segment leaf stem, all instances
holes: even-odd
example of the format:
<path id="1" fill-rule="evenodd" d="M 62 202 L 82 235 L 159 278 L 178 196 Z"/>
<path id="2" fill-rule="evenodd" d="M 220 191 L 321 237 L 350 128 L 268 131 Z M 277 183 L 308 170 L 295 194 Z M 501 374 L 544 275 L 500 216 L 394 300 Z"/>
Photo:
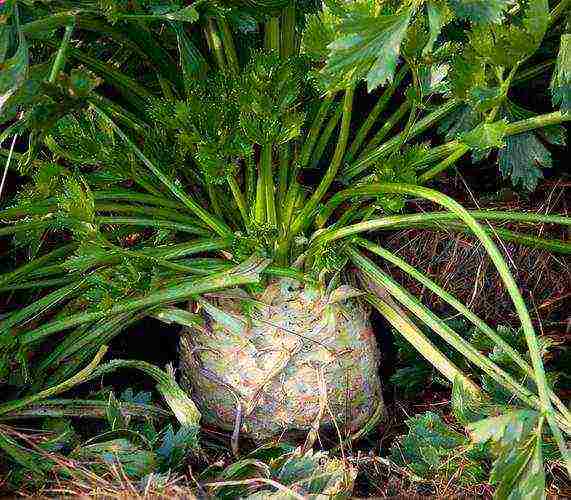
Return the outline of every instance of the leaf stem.
<path id="1" fill-rule="evenodd" d="M 285 144 L 279 150 L 279 170 L 278 193 L 278 211 L 281 221 L 281 215 L 288 187 L 288 183 L 290 175 L 291 146 L 290 144 Z"/>
<path id="2" fill-rule="evenodd" d="M 260 164 L 260 175 L 265 193 L 266 217 L 266 221 L 273 227 L 277 227 L 277 218 L 275 202 L 275 188 L 273 176 L 272 161 L 272 143 L 262 145 Z"/>
<path id="3" fill-rule="evenodd" d="M 309 131 L 301 149 L 299 162 L 300 168 L 306 167 L 309 163 L 315 142 L 316 142 L 326 117 L 335 97 L 335 93 L 328 93 L 321 101 L 320 105 L 311 125 Z"/>
<path id="4" fill-rule="evenodd" d="M 425 172 L 418 178 L 419 183 L 423 184 L 439 174 L 452 166 L 462 157 L 468 152 L 470 148 L 462 144 L 460 144 L 455 151 L 442 161 Z"/>
<path id="5" fill-rule="evenodd" d="M 376 283 L 381 286 L 396 300 L 436 333 L 447 343 L 459 352 L 468 360 L 482 370 L 494 380 L 530 406 L 542 408 L 535 395 L 516 381 L 507 373 L 480 352 L 447 325 L 415 297 L 385 273 L 369 259 L 350 246 L 347 251 L 354 264 Z M 453 383 L 455 379 L 448 379 Z"/>
<path id="6" fill-rule="evenodd" d="M 280 52 L 280 26 L 279 17 L 271 17 L 266 24 L 265 42 L 267 49 L 276 52 L 279 56 Z"/>
<path id="7" fill-rule="evenodd" d="M 452 362 L 430 341 L 408 316 L 406 312 L 403 310 L 388 297 L 381 298 L 373 294 L 369 294 L 364 297 L 391 325 L 399 333 L 430 363 L 434 366 L 449 380 L 453 381 L 457 379 L 461 380 L 465 388 L 473 394 L 479 393 L 480 389 Z"/>
<path id="8" fill-rule="evenodd" d="M 263 176 L 261 172 L 260 172 L 257 178 L 256 187 L 255 205 L 254 214 L 255 221 L 259 224 L 263 224 L 266 220 L 267 211 L 266 208 L 266 193 Z"/>
<path id="9" fill-rule="evenodd" d="M 540 115 L 512 123 L 507 126 L 505 134 L 507 136 L 517 135 L 517 134 L 536 129 L 560 124 L 571 120 L 571 113 L 564 114 L 559 111 Z"/>
<path id="10" fill-rule="evenodd" d="M 72 23 L 66 26 L 64 36 L 61 44 L 59 48 L 47 82 L 54 83 L 59 73 L 62 69 L 65 63 L 66 55 L 66 51 L 69 44 L 71 40 L 71 37 L 75 28 L 75 17 Z"/>
<path id="11" fill-rule="evenodd" d="M 245 178 L 246 200 L 248 206 L 253 206 L 255 202 L 256 184 L 256 168 L 254 156 L 254 151 L 245 158 Z"/>
<path id="12" fill-rule="evenodd" d="M 539 345 L 527 307 L 524 300 L 504 258 L 491 238 L 482 227 L 469 213 L 465 208 L 448 196 L 428 188 L 418 186 L 402 184 L 391 184 L 387 183 L 378 185 L 381 192 L 396 194 L 405 194 L 422 197 L 439 204 L 456 214 L 473 232 L 481 242 L 495 266 L 511 298 L 522 325 L 535 375 L 535 380 L 538 390 L 542 408 L 546 416 L 564 459 L 568 462 L 569 459 L 560 429 L 555 419 L 554 411 L 549 394 L 550 390 L 546 377 Z"/>
<path id="13" fill-rule="evenodd" d="M 235 176 L 231 174 L 227 176 L 227 181 L 235 201 L 237 205 L 243 220 L 245 228 L 249 228 L 249 220 L 247 206 L 246 201 L 241 191 Z"/>
<path id="14" fill-rule="evenodd" d="M 483 333 L 498 347 L 505 353 L 528 375 L 534 377 L 533 369 L 521 355 L 486 323 L 469 309 L 461 302 L 424 274 L 393 253 L 378 245 L 376 245 L 363 238 L 353 238 L 353 242 L 393 264 L 416 280 L 431 291 L 465 317 L 477 328 Z M 567 419 L 571 418 L 570 412 L 552 390 L 550 394 L 552 400 L 558 407 L 561 412 Z"/>
<path id="15" fill-rule="evenodd" d="M 396 74 L 392 83 L 386 88 L 381 96 L 377 101 L 375 105 L 359 128 L 351 145 L 349 148 L 345 157 L 345 162 L 349 162 L 353 160 L 357 154 L 360 148 L 380 114 L 386 107 L 394 93 L 408 71 L 408 67 L 405 65 Z"/>
<path id="16" fill-rule="evenodd" d="M 199 279 L 193 278 L 175 282 L 153 291 L 145 296 L 126 299 L 117 302 L 109 309 L 91 312 L 82 312 L 70 315 L 62 319 L 56 319 L 41 326 L 18 336 L 22 344 L 26 345 L 35 344 L 54 333 L 77 326 L 90 323 L 122 313 L 140 311 L 154 306 L 172 304 L 188 299 L 192 296 L 247 284 L 257 283 L 259 279 L 259 273 L 269 264 L 269 260 L 253 258 L 231 269 Z"/>
<path id="17" fill-rule="evenodd" d="M 296 7 L 294 2 L 286 7 L 285 7 L 282 18 L 281 48 L 282 52 L 282 56 L 284 59 L 293 55 L 296 51 Z"/>
<path id="18" fill-rule="evenodd" d="M 294 237 L 309 224 L 311 215 L 329 188 L 335 177 L 342 162 L 348 140 L 352 111 L 353 99 L 355 87 L 353 85 L 346 89 L 343 104 L 343 112 L 340 132 L 334 155 L 328 168 L 320 183 L 300 214 L 294 222 L 291 233 Z"/>
<path id="19" fill-rule="evenodd" d="M 225 52 L 228 63 L 234 74 L 238 74 L 240 70 L 239 62 L 233 38 L 232 32 L 226 19 L 220 18 L 217 22 L 219 27 L 221 28 L 220 33 L 222 40 L 223 47 Z"/>
<path id="20" fill-rule="evenodd" d="M 420 182 L 425 183 L 454 164 L 460 158 L 470 149 L 458 140 L 454 140 L 432 149 L 430 153 L 436 158 L 443 156 L 445 160 L 428 170 L 419 177 Z M 571 120 L 571 114 L 564 114 L 559 111 L 556 111 L 511 123 L 506 127 L 505 136 L 507 137 L 519 134 L 528 131 L 560 124 Z"/>
<path id="21" fill-rule="evenodd" d="M 11 412 L 30 405 L 35 402 L 68 390 L 77 385 L 87 380 L 99 364 L 107 351 L 107 346 L 102 346 L 97 353 L 94 359 L 84 368 L 71 378 L 57 385 L 39 392 L 30 396 L 24 398 L 11 401 L 0 405 L 0 415 Z"/>
<path id="22" fill-rule="evenodd" d="M 344 170 L 343 174 L 345 183 L 349 183 L 352 179 L 361 173 L 374 163 L 399 147 L 402 141 L 402 131 L 383 144 L 371 151 L 365 152 L 363 156 Z M 460 100 L 451 99 L 427 116 L 421 119 L 412 126 L 407 137 L 409 139 L 423 132 L 438 122 L 461 104 Z"/>
<path id="23" fill-rule="evenodd" d="M 316 145 L 311 158 L 310 168 L 318 168 L 320 161 L 333 133 L 342 117 L 343 107 L 336 103 L 335 108 L 320 137 Z"/>
<path id="24" fill-rule="evenodd" d="M 221 71 L 226 70 L 226 61 L 221 39 L 213 18 L 207 20 L 206 31 L 207 40 L 209 44 L 210 48 L 214 55 L 218 66 Z"/>

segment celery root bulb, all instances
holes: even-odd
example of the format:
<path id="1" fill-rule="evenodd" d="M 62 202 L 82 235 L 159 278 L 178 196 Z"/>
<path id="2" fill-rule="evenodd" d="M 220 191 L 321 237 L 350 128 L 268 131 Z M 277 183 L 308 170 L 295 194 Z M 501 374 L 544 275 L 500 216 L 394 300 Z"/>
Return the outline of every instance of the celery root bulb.
<path id="1" fill-rule="evenodd" d="M 183 331 L 180 344 L 182 383 L 200 407 L 205 421 L 228 430 L 233 429 L 239 419 L 241 434 L 259 440 L 283 434 L 306 432 L 317 425 L 331 427 L 336 424 L 343 433 L 357 431 L 382 404 L 381 386 L 378 374 L 379 355 L 367 308 L 353 297 L 350 287 L 341 287 L 331 293 L 284 279 L 270 284 L 263 292 L 255 296 L 237 295 L 211 297 L 201 303 L 205 324 L 203 329 Z"/>

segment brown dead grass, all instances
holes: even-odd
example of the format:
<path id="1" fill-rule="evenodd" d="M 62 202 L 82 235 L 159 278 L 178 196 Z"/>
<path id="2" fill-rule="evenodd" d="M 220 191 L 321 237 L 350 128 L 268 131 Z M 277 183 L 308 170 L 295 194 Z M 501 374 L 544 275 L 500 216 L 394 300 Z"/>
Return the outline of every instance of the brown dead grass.
<path id="1" fill-rule="evenodd" d="M 478 315 L 492 324 L 517 324 L 517 318 L 510 300 L 491 261 L 479 241 L 472 236 L 451 231 L 442 226 L 442 230 L 408 229 L 397 232 L 382 242 L 384 246 L 424 272 L 463 302 Z M 571 260 L 569 256 L 559 255 L 543 250 L 500 241 L 496 237 L 496 242 L 503 253 L 522 292 L 537 326 L 545 329 L 544 333 L 556 333 L 569 336 L 569 313 L 571 302 Z M 477 202 L 466 188 L 463 203 L 472 209 L 516 210 L 531 211 L 544 214 L 568 214 L 569 185 L 556 183 L 544 187 L 542 192 L 536 194 L 528 200 L 516 196 L 507 201 Z M 570 236 L 569 229 L 553 225 L 539 224 L 502 224 L 503 227 L 539 237 L 568 241 Z M 390 272 L 414 294 L 436 310 L 447 311 L 439 298 L 405 274 L 391 267 Z M 437 210 L 433 205 L 418 201 L 416 205 L 419 212 Z"/>

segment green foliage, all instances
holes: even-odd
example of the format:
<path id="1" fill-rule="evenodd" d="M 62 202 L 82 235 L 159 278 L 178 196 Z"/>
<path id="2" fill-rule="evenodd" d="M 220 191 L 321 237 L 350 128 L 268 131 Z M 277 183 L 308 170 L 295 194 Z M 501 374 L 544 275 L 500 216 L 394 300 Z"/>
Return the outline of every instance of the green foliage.
<path id="1" fill-rule="evenodd" d="M 304 114 L 297 111 L 302 90 L 305 68 L 302 60 L 289 60 L 281 61 L 277 54 L 273 53 L 266 54 L 262 53 L 255 55 L 245 69 L 243 77 L 240 83 L 241 88 L 249 90 L 241 93 L 239 100 L 240 108 L 240 125 L 246 138 L 252 143 L 260 145 L 273 144 L 283 144 L 291 141 L 299 136 L 304 120 Z"/>
<path id="2" fill-rule="evenodd" d="M 393 155 L 380 163 L 375 169 L 375 182 L 391 182 L 409 184 L 416 184 L 417 180 L 416 171 L 414 167 L 415 163 L 422 161 L 428 151 L 428 146 L 424 144 L 407 147 L 404 147 L 398 155 Z M 397 194 L 384 194 L 377 197 L 377 200 L 381 208 L 388 213 L 398 212 L 404 208 L 405 204 L 405 196 Z"/>
<path id="3" fill-rule="evenodd" d="M 300 448 L 294 450 L 286 445 L 282 444 L 267 444 L 253 451 L 245 458 L 230 465 L 218 473 L 218 477 L 223 480 L 233 480 L 238 481 L 256 477 L 264 477 L 273 480 L 289 490 L 305 496 L 315 496 L 324 495 L 330 497 L 343 497 L 351 492 L 356 475 L 356 470 L 346 462 L 329 456 L 326 452 L 318 452 L 308 451 L 304 453 Z M 284 498 L 290 495 L 285 491 L 276 490 L 263 484 L 252 493 L 251 489 L 248 498 Z M 244 486 L 221 486 L 215 493 L 217 498 L 233 498 L 247 495 L 248 489 Z"/>
<path id="4" fill-rule="evenodd" d="M 551 86 L 553 105 L 561 107 L 562 112 L 569 113 L 571 109 L 571 34 L 562 34 L 561 41 L 557 58 L 556 68 L 553 74 Z"/>
<path id="5" fill-rule="evenodd" d="M 491 123 L 482 123 L 472 130 L 464 133 L 460 137 L 461 141 L 472 150 L 475 161 L 478 161 L 486 157 L 495 148 L 502 148 L 505 144 L 504 139 L 507 127 L 507 120 L 501 120 Z"/>
<path id="6" fill-rule="evenodd" d="M 192 6 L 184 6 L 184 2 L 178 0 L 167 2 L 160 0 L 146 0 L 139 2 L 136 7 L 131 2 L 124 0 L 97 0 L 97 6 L 100 11 L 110 22 L 114 23 L 126 18 L 130 15 L 137 15 L 144 20 L 146 15 L 153 20 L 158 19 L 168 21 L 188 22 L 193 23 L 199 19 L 199 13 L 197 9 L 204 1 L 195 2 Z"/>
<path id="7" fill-rule="evenodd" d="M 166 154 L 176 153 L 176 164 L 181 169 L 189 157 L 194 160 L 206 184 L 223 184 L 228 176 L 235 175 L 237 167 L 236 162 L 251 153 L 251 145 L 247 142 L 238 126 L 239 112 L 235 83 L 231 78 L 220 75 L 203 82 L 196 82 L 191 85 L 193 91 L 185 101 L 154 100 L 149 103 L 147 111 L 150 120 L 156 124 L 156 132 L 154 140 L 147 147 L 151 157 L 162 160 L 159 164 L 169 164 L 163 160 Z"/>
<path id="8" fill-rule="evenodd" d="M 451 10 L 446 3 L 435 0 L 430 0 L 426 5 L 429 30 L 429 36 L 422 53 L 425 55 L 432 51 L 445 25 L 451 21 L 453 17 Z"/>
<path id="9" fill-rule="evenodd" d="M 535 2 L 523 2 L 504 16 L 504 11 L 508 4 L 486 2 L 489 9 L 488 17 L 479 19 L 486 22 L 474 24 L 468 35 L 468 42 L 453 60 L 450 76 L 452 90 L 456 96 L 466 102 L 474 109 L 472 113 L 465 107 L 460 121 L 450 118 L 450 136 L 465 132 L 487 115 L 487 123 L 482 123 L 468 137 L 472 139 L 467 142 L 472 148 L 474 161 L 481 161 L 493 149 L 499 148 L 498 167 L 503 176 L 511 179 L 514 186 L 520 186 L 533 191 L 542 175 L 541 168 L 551 167 L 551 156 L 549 152 L 532 132 L 504 138 L 506 128 L 499 121 L 494 125 L 491 121 L 501 118 L 511 122 L 524 116 L 523 112 L 514 110 L 518 107 L 508 100 L 508 93 L 518 68 L 537 51 L 549 26 L 550 18 L 548 2 L 543 0 Z M 553 76 L 552 90 L 556 103 L 558 96 L 557 72 Z M 468 8 L 476 7 L 476 2 L 466 2 Z M 565 50 L 562 43 L 560 50 Z"/>
<path id="10" fill-rule="evenodd" d="M 448 0 L 450 7 L 453 11 L 460 19 L 464 19 L 478 24 L 497 23 L 501 22 L 504 17 L 504 13 L 512 3 L 511 0 Z"/>
<path id="11" fill-rule="evenodd" d="M 329 52 L 328 47 L 339 35 L 339 26 L 342 20 L 336 16 L 330 9 L 325 8 L 323 11 L 307 17 L 307 19 L 302 41 L 304 53 L 311 58 L 319 62 L 325 61 Z"/>
<path id="12" fill-rule="evenodd" d="M 454 57 L 450 73 L 450 79 L 452 88 L 456 96 L 463 100 L 468 100 L 473 89 L 485 86 L 486 82 L 486 74 L 484 62 L 478 56 L 471 46 L 467 46 Z"/>
<path id="13" fill-rule="evenodd" d="M 481 443 L 490 442 L 494 453 L 497 457 L 493 465 L 490 478 L 491 483 L 498 486 L 496 493 L 496 498 L 531 499 L 540 499 L 545 497 L 545 474 L 543 466 L 542 443 L 541 433 L 543 418 L 539 419 L 538 413 L 530 410 L 516 410 L 509 413 L 477 422 L 468 427 L 474 442 Z"/>
<path id="14" fill-rule="evenodd" d="M 470 45 L 482 60 L 487 64 L 509 68 L 519 63 L 537 50 L 545 34 L 549 21 L 549 10 L 547 0 L 526 1 L 518 17 L 508 24 L 479 25 L 474 27 L 470 34 Z"/>
<path id="15" fill-rule="evenodd" d="M 196 449 L 196 444 L 197 436 L 196 429 L 189 426 L 183 426 L 175 433 L 172 426 L 170 424 L 163 432 L 162 442 L 157 451 L 161 461 L 161 469 L 165 471 L 171 469 L 176 469 L 182 464 L 191 452 Z"/>
<path id="16" fill-rule="evenodd" d="M 7 1 L 4 6 L 0 6 L 0 66 L 1 70 L 0 77 L 0 113 L 3 113 L 6 103 L 12 95 L 16 93 L 21 86 L 26 77 L 29 64 L 29 51 L 28 44 L 20 29 L 18 10 L 16 3 L 12 1 Z M 17 46 L 15 50 L 10 50 L 10 36 L 13 29 L 17 34 Z M 7 25 L 9 19 L 13 21 L 13 25 Z"/>
<path id="17" fill-rule="evenodd" d="M 474 130 L 479 124 L 482 118 L 481 114 L 477 112 L 468 104 L 464 104 L 458 108 L 440 122 L 438 130 L 439 134 L 443 135 L 448 140 L 453 140 L 459 137 L 464 133 Z"/>
<path id="18" fill-rule="evenodd" d="M 93 116 L 83 114 L 75 115 L 70 114 L 62 118 L 51 128 L 50 133 L 45 140 L 47 146 L 53 153 L 56 160 L 60 158 L 67 160 L 72 165 L 97 167 L 101 170 L 105 169 L 108 173 L 109 182 L 120 181 L 129 177 L 134 158 L 118 144 L 111 130 L 100 120 Z M 110 175 L 110 166 L 114 175 Z"/>
<path id="19" fill-rule="evenodd" d="M 468 486 L 482 483 L 486 480 L 487 470 L 485 462 L 489 455 L 484 447 L 480 445 L 472 445 L 465 435 L 454 430 L 442 420 L 438 414 L 431 412 L 427 412 L 405 420 L 409 432 L 400 439 L 395 442 L 391 448 L 391 459 L 396 463 L 402 466 L 406 466 L 419 476 L 428 480 L 448 479 L 452 476 L 457 483 Z"/>
<path id="20" fill-rule="evenodd" d="M 472 444 L 461 435 L 456 436 L 458 441 L 447 446 L 442 444 L 452 431 L 435 415 L 429 412 L 408 422 L 410 432 L 392 451 L 393 459 L 400 460 L 422 477 L 431 478 L 434 468 L 449 466 L 450 454 L 453 460 L 459 460 L 461 465 L 454 465 L 445 470 L 447 478 L 460 468 L 467 479 L 479 482 L 484 479 L 486 472 L 485 462 L 493 455 L 494 460 L 489 479 L 497 487 L 496 498 L 542 498 L 545 486 L 542 450 L 551 445 L 543 438 L 538 411 L 520 408 L 514 404 L 512 395 L 488 375 L 479 375 L 486 392 L 485 400 L 466 392 L 461 383 L 454 384 L 452 396 L 452 407 L 454 415 L 458 421 L 468 426 Z M 409 365 L 398 370 L 390 380 L 411 395 L 416 394 L 430 382 L 445 383 L 434 376 L 429 364 L 423 362 L 402 340 L 399 344 L 399 359 Z M 505 351 L 476 329 L 456 328 L 465 336 L 469 337 L 473 345 L 485 352 L 499 366 L 529 383 L 526 376 Z M 499 328 L 498 332 L 509 345 L 521 351 L 526 348 L 522 333 L 509 328 Z M 541 349 L 543 356 L 547 356 L 551 345 L 549 339 L 543 339 Z M 461 357 L 450 352 L 451 359 L 462 362 Z M 427 443 L 422 441 L 427 435 L 431 438 Z M 432 431 L 437 434 L 437 438 L 431 435 Z"/>
<path id="21" fill-rule="evenodd" d="M 506 138 L 506 147 L 499 150 L 497 162 L 500 171 L 505 178 L 511 178 L 513 185 L 522 187 L 530 191 L 535 189 L 539 180 L 544 177 L 541 168 L 550 168 L 552 164 L 552 154 L 546 145 L 564 146 L 566 142 L 566 133 L 562 127 L 555 126 L 546 128 L 541 131 L 529 131 Z M 510 121 L 532 117 L 536 115 L 508 101 L 502 110 L 502 114 Z"/>
<path id="22" fill-rule="evenodd" d="M 449 387 L 450 383 L 438 373 L 430 363 L 426 363 L 402 336 L 395 335 L 394 340 L 397 351 L 398 367 L 390 379 L 391 384 L 402 389 L 403 397 L 412 397 L 432 384 L 439 386 Z M 447 357 L 453 362 L 465 370 L 469 367 L 462 358 L 445 344 L 441 339 L 434 339 L 435 345 L 446 353 Z M 469 329 L 463 321 L 455 321 L 451 320 L 448 325 L 463 336 L 470 336 Z"/>
<path id="23" fill-rule="evenodd" d="M 395 339 L 399 362 L 399 367 L 391 378 L 391 383 L 402 389 L 407 396 L 411 397 L 427 387 L 427 383 L 439 386 L 450 386 L 449 382 L 444 379 L 424 360 L 417 353 L 402 337 L 396 335 Z M 507 372 L 513 375 L 534 390 L 533 383 L 505 350 L 489 339 L 485 334 L 474 327 L 470 326 L 463 320 L 450 320 L 449 325 L 464 338 L 469 340 L 471 344 L 482 352 L 496 364 Z M 499 407 L 514 405 L 511 392 L 505 389 L 489 375 L 477 371 L 473 373 L 479 380 L 493 404 Z M 507 327 L 500 326 L 497 330 L 498 335 L 509 345 L 524 356 L 526 355 L 526 344 L 522 331 Z M 435 343 L 451 360 L 465 371 L 473 371 L 463 357 L 448 346 L 441 339 L 435 339 Z M 548 338 L 540 338 L 541 355 L 547 360 L 554 346 Z M 558 374 L 554 372 L 550 375 L 552 383 L 557 380 Z M 461 415 L 456 415 L 460 420 L 464 420 Z M 457 395 L 461 406 L 461 395 Z M 478 413 L 481 417 L 485 413 Z"/>
<path id="24" fill-rule="evenodd" d="M 352 10 L 343 11 L 343 19 L 339 27 L 341 37 L 328 45 L 330 52 L 324 72 L 326 78 L 336 77 L 341 74 L 345 75 L 343 80 L 350 81 L 365 78 L 367 82 L 368 90 L 372 91 L 380 85 L 392 81 L 403 41 L 406 35 L 412 15 L 411 9 L 406 7 L 397 13 L 373 15 L 372 8 L 365 2 L 355 4 Z"/>
<path id="25" fill-rule="evenodd" d="M 102 460 L 101 466 L 94 467 L 95 471 L 101 473 L 105 471 L 109 465 L 117 465 L 123 470 L 128 478 L 134 479 L 138 479 L 152 472 L 155 467 L 155 457 L 153 453 L 137 446 L 128 440 L 123 438 L 119 438 L 111 440 L 82 446 L 72 454 L 72 458 L 83 461 L 93 462 L 98 459 Z"/>

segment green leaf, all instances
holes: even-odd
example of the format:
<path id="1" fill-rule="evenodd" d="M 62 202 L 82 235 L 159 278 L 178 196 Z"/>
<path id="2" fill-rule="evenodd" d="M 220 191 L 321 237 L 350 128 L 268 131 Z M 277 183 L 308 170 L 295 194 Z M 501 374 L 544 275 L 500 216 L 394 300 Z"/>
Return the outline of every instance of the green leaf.
<path id="1" fill-rule="evenodd" d="M 556 67 L 552 77 L 551 86 L 552 97 L 553 105 L 561 108 L 562 113 L 569 113 L 571 110 L 571 34 L 562 34 L 561 41 L 558 54 Z"/>
<path id="2" fill-rule="evenodd" d="M 541 168 L 548 168 L 552 166 L 552 159 L 549 151 L 537 137 L 533 132 L 526 132 L 506 138 L 506 146 L 499 151 L 497 160 L 499 169 L 503 177 L 511 179 L 513 186 L 520 186 L 529 191 L 533 191 L 536 187 L 539 180 L 543 178 L 543 173 Z"/>
<path id="3" fill-rule="evenodd" d="M 50 438 L 40 444 L 41 448 L 49 452 L 61 452 L 72 448 L 79 443 L 80 436 L 75 430 L 70 420 L 65 418 L 46 418 L 43 424 L 43 430 L 47 431 L 51 434 Z"/>
<path id="4" fill-rule="evenodd" d="M 328 76 L 334 79 L 338 79 L 340 75 L 348 74 L 359 79 L 365 76 L 369 92 L 381 85 L 392 81 L 400 53 L 401 47 L 411 20 L 412 12 L 410 8 L 405 8 L 400 13 L 374 16 L 361 11 L 356 11 L 344 19 L 340 27 L 343 36 L 329 45 L 330 54 L 323 72 Z"/>
<path id="5" fill-rule="evenodd" d="M 95 78 L 89 73 L 84 70 L 75 68 L 71 70 L 70 79 L 70 85 L 74 96 L 79 97 L 87 97 L 95 87 L 99 84 L 99 80 Z"/>
<path id="6" fill-rule="evenodd" d="M 506 97 L 505 89 L 501 87 L 490 87 L 492 88 L 476 86 L 470 90 L 469 96 L 470 98 L 470 102 L 477 111 L 483 113 L 501 104 Z"/>
<path id="7" fill-rule="evenodd" d="M 95 207 L 93 195 L 86 182 L 80 178 L 68 177 L 64 179 L 62 192 L 58 196 L 58 206 L 77 223 L 76 227 L 79 232 L 84 233 L 94 233 L 96 229 L 94 225 Z"/>
<path id="8" fill-rule="evenodd" d="M 239 84 L 243 90 L 239 94 L 240 108 L 239 123 L 245 137 L 252 143 L 263 145 L 268 144 L 278 144 L 287 142 L 299 135 L 306 115 L 297 111 L 307 69 L 300 59 L 290 59 L 283 61 L 274 53 L 257 53 L 246 68 Z"/>
<path id="9" fill-rule="evenodd" d="M 488 154 L 492 148 L 502 148 L 505 144 L 505 135 L 508 124 L 507 120 L 501 120 L 491 123 L 483 122 L 471 131 L 464 133 L 460 136 L 460 141 L 472 149 L 475 159 L 480 160 Z"/>
<path id="10" fill-rule="evenodd" d="M 517 499 L 536 499 L 541 500 L 545 498 L 545 472 L 543 460 L 542 445 L 540 430 L 538 432 L 529 445 L 532 448 L 529 459 L 524 470 L 520 474 L 519 480 L 515 489 L 511 491 L 509 498 L 514 500 Z"/>
<path id="11" fill-rule="evenodd" d="M 274 476 L 277 481 L 308 497 L 344 498 L 353 488 L 353 484 L 356 474 L 356 470 L 344 461 L 339 459 L 329 457 L 326 452 L 315 452 L 311 449 L 303 454 L 299 448 L 288 457 L 279 467 Z M 259 492 L 256 498 L 266 498 L 265 492 Z M 276 494 L 279 499 L 282 495 Z"/>
<path id="12" fill-rule="evenodd" d="M 451 403 L 453 414 L 460 423 L 467 424 L 483 418 L 487 416 L 486 407 L 481 394 L 476 394 L 467 390 L 465 386 L 460 379 L 455 379 L 453 385 Z"/>
<path id="13" fill-rule="evenodd" d="M 182 9 L 171 12 L 164 15 L 165 19 L 173 21 L 177 21 L 194 23 L 199 20 L 199 15 L 195 5 L 202 2 L 195 2 L 194 5 L 188 6 Z"/>
<path id="14" fill-rule="evenodd" d="M 79 446 L 70 457 L 81 460 L 87 460 L 95 462 L 94 467 L 102 472 L 106 470 L 106 464 L 119 466 L 126 476 L 132 479 L 138 479 L 154 471 L 156 462 L 156 457 L 153 452 L 144 450 L 124 438 L 120 438 L 99 443 Z M 99 462 L 100 465 L 95 465 Z"/>
<path id="15" fill-rule="evenodd" d="M 471 46 L 486 62 L 503 67 L 512 67 L 531 55 L 537 50 L 544 36 L 549 23 L 549 12 L 547 0 L 534 0 L 529 2 L 517 17 L 509 22 L 501 25 L 481 25 L 474 27 L 469 36 Z"/>
<path id="16" fill-rule="evenodd" d="M 2 113 L 5 104 L 13 93 L 21 86 L 25 79 L 28 71 L 29 59 L 28 46 L 26 41 L 22 35 L 20 35 L 18 48 L 12 57 L 0 63 L 0 113 Z"/>
<path id="17" fill-rule="evenodd" d="M 33 471 L 33 475 L 42 476 L 52 468 L 55 463 L 48 459 L 47 460 L 45 455 L 23 447 L 10 436 L 5 435 L 3 431 L 0 431 L 0 451 L 7 456 L 13 461 L 27 469 Z"/>
<path id="18" fill-rule="evenodd" d="M 544 143 L 559 145 L 565 145 L 565 129 L 557 126 L 522 133 L 505 138 L 506 147 L 499 150 L 497 161 L 498 167 L 504 178 L 510 178 L 514 186 L 522 186 L 525 190 L 533 191 L 536 187 L 539 180 L 543 178 L 542 168 L 550 168 L 552 164 L 552 157 L 551 153 Z M 502 108 L 502 115 L 511 122 L 536 116 L 535 114 L 508 101 Z"/>
<path id="19" fill-rule="evenodd" d="M 109 393 L 109 398 L 107 404 L 106 413 L 107 421 L 109 428 L 113 431 L 117 429 L 125 429 L 128 427 L 127 422 L 122 413 L 121 406 L 113 393 Z"/>
<path id="20" fill-rule="evenodd" d="M 482 60 L 474 50 L 469 46 L 462 49 L 458 48 L 459 52 L 453 59 L 449 74 L 451 86 L 455 96 L 463 100 L 469 98 L 471 90 L 478 86 L 485 87 L 487 83 L 485 68 Z"/>
<path id="21" fill-rule="evenodd" d="M 180 61 L 184 77 L 185 86 L 188 92 L 189 89 L 188 84 L 197 78 L 205 75 L 208 69 L 208 63 L 203 55 L 190 38 L 181 25 L 174 24 L 173 27 L 177 37 L 177 42 Z"/>
<path id="22" fill-rule="evenodd" d="M 390 451 L 392 460 L 399 465 L 405 466 L 410 469 L 416 474 L 431 481 L 441 478 L 449 480 L 451 471 L 455 471 L 454 477 L 456 482 L 463 484 L 478 484 L 486 479 L 486 471 L 482 465 L 486 455 L 482 446 L 469 446 L 466 437 L 452 429 L 446 424 L 438 414 L 431 412 L 427 412 L 407 419 L 406 423 L 409 429 L 407 434 L 396 441 Z"/>
<path id="23" fill-rule="evenodd" d="M 175 434 L 172 425 L 168 425 L 163 434 L 161 446 L 157 449 L 157 453 L 161 460 L 161 468 L 165 470 L 178 468 L 182 466 L 188 453 L 196 448 L 197 435 L 197 431 L 196 427 L 188 426 L 182 426 Z"/>
<path id="24" fill-rule="evenodd" d="M 201 316 L 179 308 L 172 307 L 168 307 L 159 310 L 153 313 L 153 317 L 168 324 L 176 324 L 190 328 L 197 329 L 202 329 L 204 326 L 204 320 Z"/>
<path id="25" fill-rule="evenodd" d="M 438 129 L 438 133 L 444 135 L 447 141 L 451 141 L 456 139 L 464 133 L 474 129 L 482 120 L 482 116 L 478 113 L 469 105 L 463 105 L 455 110 L 443 119 L 441 121 Z"/>
<path id="26" fill-rule="evenodd" d="M 423 50 L 423 56 L 431 52 L 437 39 L 441 32 L 443 27 L 451 20 L 452 16 L 450 10 L 446 4 L 434 0 L 430 0 L 426 5 L 429 28 L 429 38 Z"/>
<path id="27" fill-rule="evenodd" d="M 409 184 L 417 184 L 416 172 L 413 166 L 415 162 L 421 161 L 426 155 L 429 147 L 425 144 L 404 147 L 401 151 L 379 162 L 375 169 L 374 182 L 393 182 Z M 383 194 L 377 197 L 377 201 L 384 211 L 388 213 L 398 212 L 405 207 L 405 195 Z"/>
<path id="28" fill-rule="evenodd" d="M 468 426 L 473 441 L 483 443 L 489 441 L 496 456 L 490 477 L 490 483 L 499 485 L 494 498 L 515 500 L 540 499 L 545 498 L 545 474 L 542 453 L 542 440 L 541 433 L 543 420 L 538 420 L 538 412 L 531 410 L 514 410 L 501 416 L 486 419 Z"/>
<path id="29" fill-rule="evenodd" d="M 501 456 L 495 461 L 490 477 L 490 482 L 498 487 L 494 498 L 513 500 L 543 500 L 545 496 L 545 475 L 541 445 L 541 437 L 535 434 L 532 438 L 518 447 L 513 448 Z"/>
<path id="30" fill-rule="evenodd" d="M 450 7 L 457 17 L 475 23 L 499 23 L 503 20 L 505 11 L 513 4 L 512 0 L 448 0 Z"/>
<path id="31" fill-rule="evenodd" d="M 322 12 L 307 17 L 304 31 L 302 37 L 302 44 L 303 52 L 316 61 L 323 61 L 327 58 L 328 52 L 327 48 L 336 38 L 339 34 L 340 19 L 334 15 L 329 9 L 325 8 Z"/>
<path id="32" fill-rule="evenodd" d="M 538 418 L 538 413 L 534 410 L 523 409 L 521 410 L 515 410 L 496 417 L 491 417 L 468 425 L 468 430 L 473 441 L 479 443 L 484 443 L 490 441 L 496 454 L 504 451 L 508 451 L 526 438 L 535 426 Z"/>

